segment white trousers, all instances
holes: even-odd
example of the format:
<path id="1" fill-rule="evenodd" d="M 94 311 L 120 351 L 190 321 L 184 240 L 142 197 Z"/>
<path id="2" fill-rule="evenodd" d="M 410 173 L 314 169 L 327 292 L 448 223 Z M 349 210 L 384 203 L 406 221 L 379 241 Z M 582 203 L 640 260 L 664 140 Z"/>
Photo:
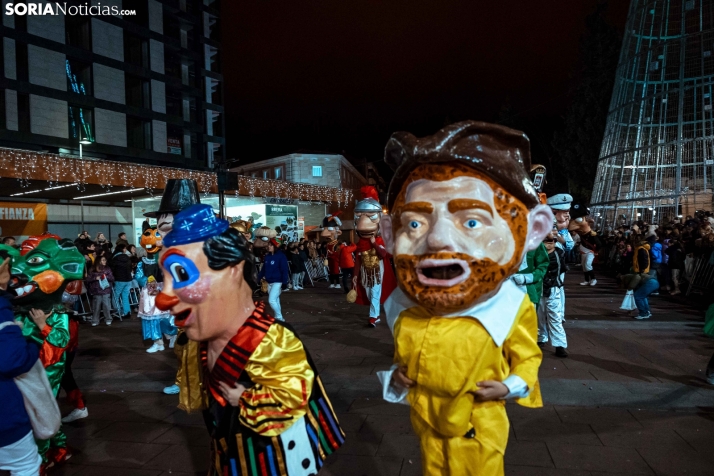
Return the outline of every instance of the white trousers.
<path id="1" fill-rule="evenodd" d="M 365 287 L 366 294 L 370 304 L 370 318 L 379 318 L 380 312 L 380 303 L 382 288 L 382 282 L 372 287 Z"/>
<path id="2" fill-rule="evenodd" d="M 565 304 L 565 297 L 564 286 L 560 288 L 561 290 L 560 294 L 561 298 L 561 308 L 563 311 L 563 323 L 566 320 L 564 316 Z M 565 283 L 565 273 L 561 273 L 560 277 L 560 281 L 561 283 Z"/>
<path id="3" fill-rule="evenodd" d="M 304 279 L 305 272 L 297 272 L 292 274 L 292 283 L 294 288 L 302 288 L 303 284 L 303 277 Z"/>
<path id="4" fill-rule="evenodd" d="M 268 301 L 273 310 L 273 317 L 279 320 L 284 320 L 282 314 L 281 310 L 280 297 L 282 287 L 282 283 L 269 283 L 269 290 L 268 288 L 269 297 Z"/>
<path id="5" fill-rule="evenodd" d="M 589 251 L 582 251 L 587 248 L 581 247 L 581 259 L 582 269 L 585 273 L 593 270 L 592 264 L 595 256 L 593 252 Z"/>
<path id="6" fill-rule="evenodd" d="M 567 340 L 565 331 L 563 326 L 564 316 L 564 308 L 562 304 L 561 296 L 564 291 L 562 287 L 556 287 L 551 289 L 551 295 L 548 297 L 543 296 L 540 301 L 537 312 L 538 314 L 538 342 L 547 342 L 549 339 L 554 347 L 562 347 L 567 348 Z"/>
<path id="7" fill-rule="evenodd" d="M 26 436 L 14 443 L 0 448 L 0 470 L 9 471 L 12 476 L 38 476 L 42 461 L 35 442 L 32 430 Z"/>

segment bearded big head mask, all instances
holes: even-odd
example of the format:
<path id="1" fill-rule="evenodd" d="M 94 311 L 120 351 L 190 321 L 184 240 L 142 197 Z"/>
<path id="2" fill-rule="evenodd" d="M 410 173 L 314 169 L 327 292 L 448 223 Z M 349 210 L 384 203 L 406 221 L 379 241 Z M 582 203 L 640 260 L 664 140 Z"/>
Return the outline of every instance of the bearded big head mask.
<path id="1" fill-rule="evenodd" d="M 396 170 L 388 194 L 389 216 L 382 217 L 382 233 L 389 251 L 394 255 L 399 287 L 413 300 L 435 313 L 448 314 L 467 309 L 492 297 L 508 277 L 517 271 L 525 253 L 537 247 L 552 228 L 553 216 L 548 206 L 539 204 L 539 197 L 528 175 L 530 160 L 529 142 L 525 134 L 502 126 L 472 121 L 467 121 L 448 126 L 432 136 L 419 139 L 408 133 L 395 133 L 388 142 L 385 152 L 385 161 Z"/>

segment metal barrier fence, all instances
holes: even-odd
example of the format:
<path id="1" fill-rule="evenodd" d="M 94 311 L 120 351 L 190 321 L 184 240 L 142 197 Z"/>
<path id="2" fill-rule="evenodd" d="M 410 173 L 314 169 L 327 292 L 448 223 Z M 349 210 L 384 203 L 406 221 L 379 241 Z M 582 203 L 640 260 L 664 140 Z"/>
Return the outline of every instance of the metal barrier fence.
<path id="1" fill-rule="evenodd" d="M 687 291 L 687 296 L 693 292 L 705 292 L 714 290 L 714 265 L 710 264 L 710 259 L 698 258 L 693 261 L 690 274 L 685 271 L 689 280 L 689 285 Z"/>
<path id="2" fill-rule="evenodd" d="M 322 260 L 318 259 L 309 260 L 305 263 L 308 274 L 311 279 L 317 281 L 324 279 L 327 280 L 328 276 L 327 268 L 324 264 Z"/>

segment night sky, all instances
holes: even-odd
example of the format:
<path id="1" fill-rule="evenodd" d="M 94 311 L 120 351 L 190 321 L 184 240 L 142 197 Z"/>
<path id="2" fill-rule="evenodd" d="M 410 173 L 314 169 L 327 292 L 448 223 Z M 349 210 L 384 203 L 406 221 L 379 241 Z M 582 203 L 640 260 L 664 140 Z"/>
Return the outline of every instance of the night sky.
<path id="1" fill-rule="evenodd" d="M 507 103 L 525 131 L 547 142 L 569 104 L 567 93 L 578 57 L 579 39 L 585 29 L 585 17 L 592 12 L 597 0 L 498 1 L 414 0 L 300 0 L 222 1 L 223 68 L 226 117 L 227 157 L 246 163 L 301 150 L 344 153 L 355 162 L 381 160 L 384 145 L 392 132 L 403 129 L 420 136 L 433 133 L 447 123 L 467 119 L 494 121 Z M 610 0 L 607 18 L 622 31 L 625 25 L 629 0 Z M 534 157 L 544 149 L 533 144 Z"/>

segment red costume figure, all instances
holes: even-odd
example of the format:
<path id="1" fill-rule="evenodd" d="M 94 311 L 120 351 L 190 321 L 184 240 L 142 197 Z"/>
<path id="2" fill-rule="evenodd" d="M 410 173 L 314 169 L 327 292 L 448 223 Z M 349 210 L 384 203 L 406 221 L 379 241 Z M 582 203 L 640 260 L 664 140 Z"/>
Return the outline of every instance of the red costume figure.
<path id="1" fill-rule="evenodd" d="M 329 288 L 340 288 L 339 282 L 340 270 L 339 261 L 340 249 L 337 239 L 341 232 L 342 221 L 337 216 L 342 213 L 339 211 L 334 214 L 328 214 L 323 220 L 322 229 L 320 236 L 325 243 L 325 247 L 327 251 L 327 262 L 330 284 Z"/>
<path id="2" fill-rule="evenodd" d="M 379 234 L 379 225 L 382 214 L 382 207 L 379 202 L 377 190 L 371 186 L 365 186 L 361 188 L 362 198 L 355 206 L 355 225 L 359 239 L 356 248 L 355 271 L 352 285 L 357 292 L 356 304 L 370 305 L 369 322 L 369 327 L 375 327 L 380 320 L 380 304 L 383 304 L 397 286 L 396 279 L 391 264 L 391 255 L 387 252 L 384 242 Z"/>
<path id="3" fill-rule="evenodd" d="M 352 287 L 351 284 L 353 276 L 354 276 L 355 262 L 353 255 L 357 248 L 356 244 L 347 244 L 343 242 L 340 251 L 339 264 L 342 274 L 342 284 L 344 292 L 347 294 Z"/>

